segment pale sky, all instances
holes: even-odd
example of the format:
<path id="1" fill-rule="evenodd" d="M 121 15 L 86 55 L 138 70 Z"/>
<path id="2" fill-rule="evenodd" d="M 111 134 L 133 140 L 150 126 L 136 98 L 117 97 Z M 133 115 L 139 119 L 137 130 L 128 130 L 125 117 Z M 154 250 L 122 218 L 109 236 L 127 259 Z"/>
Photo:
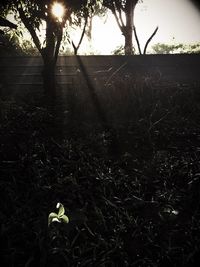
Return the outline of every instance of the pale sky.
<path id="1" fill-rule="evenodd" d="M 144 0 L 142 4 L 137 4 L 135 12 L 135 24 L 141 45 L 143 47 L 145 43 L 158 25 L 159 29 L 150 44 L 151 45 L 159 42 L 164 43 L 191 43 L 200 42 L 200 13 L 191 2 L 190 0 Z M 105 24 L 98 18 L 95 19 L 94 24 L 93 38 L 94 42 L 94 46 L 96 50 L 103 54 L 108 54 L 116 48 L 119 44 L 124 44 L 124 40 L 114 18 L 111 13 Z"/>
<path id="2" fill-rule="evenodd" d="M 160 28 L 153 38 L 148 48 L 150 49 L 151 45 L 158 43 L 165 43 L 170 44 L 179 43 L 192 44 L 190 43 L 200 42 L 200 12 L 191 2 L 191 0 L 143 0 L 143 3 L 139 3 L 136 7 L 134 20 L 142 50 L 143 50 L 144 45 L 157 26 Z M 107 18 L 103 18 L 95 17 L 93 21 L 93 33 L 92 31 L 93 41 L 90 45 L 95 54 L 110 54 L 117 46 L 124 45 L 124 39 L 118 27 L 114 16 L 110 13 L 108 13 Z M 89 46 L 86 37 L 84 37 L 83 42 L 78 53 L 83 54 L 87 52 Z M 75 41 L 80 38 L 80 32 L 75 29 L 73 40 Z M 135 41 L 133 36 L 133 42 L 135 46 Z"/>

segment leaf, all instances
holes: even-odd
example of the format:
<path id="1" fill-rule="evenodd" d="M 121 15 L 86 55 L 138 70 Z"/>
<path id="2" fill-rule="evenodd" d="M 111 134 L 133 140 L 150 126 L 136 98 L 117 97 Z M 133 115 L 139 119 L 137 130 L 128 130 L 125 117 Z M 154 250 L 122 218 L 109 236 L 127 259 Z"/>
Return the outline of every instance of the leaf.
<path id="1" fill-rule="evenodd" d="M 49 214 L 48 219 L 48 226 L 52 223 L 53 219 L 57 218 L 58 219 L 59 219 L 58 216 L 59 215 L 53 212 Z"/>
<path id="2" fill-rule="evenodd" d="M 60 219 L 55 217 L 54 217 L 51 222 L 56 222 L 61 223 Z"/>
<path id="3" fill-rule="evenodd" d="M 176 210 L 172 210 L 171 214 L 172 213 L 174 215 L 178 215 L 180 213 Z"/>
<path id="4" fill-rule="evenodd" d="M 68 216 L 64 215 L 63 215 L 59 218 L 63 221 L 61 222 L 68 223 L 69 223 L 69 219 Z"/>
<path id="5" fill-rule="evenodd" d="M 60 205 L 58 213 L 58 217 L 60 217 L 64 215 L 65 211 L 64 207 L 60 202 Z"/>

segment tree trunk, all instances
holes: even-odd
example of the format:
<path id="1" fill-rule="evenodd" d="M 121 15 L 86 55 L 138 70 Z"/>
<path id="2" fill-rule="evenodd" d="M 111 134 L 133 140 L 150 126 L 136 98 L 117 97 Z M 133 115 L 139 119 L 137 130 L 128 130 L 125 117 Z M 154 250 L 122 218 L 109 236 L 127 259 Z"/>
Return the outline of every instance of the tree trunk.
<path id="1" fill-rule="evenodd" d="M 132 28 L 130 29 L 126 29 L 126 33 L 124 34 L 125 40 L 125 44 L 124 49 L 125 55 L 132 55 L 133 53 L 133 49 L 132 34 Z"/>
<path id="2" fill-rule="evenodd" d="M 132 40 L 133 36 L 134 20 L 133 15 L 134 17 L 134 10 L 136 5 L 138 1 L 127 0 L 126 3 L 125 11 L 126 21 L 126 25 L 123 32 L 125 39 L 125 45 L 124 47 L 125 55 L 130 55 L 134 54 L 133 51 L 133 44 Z"/>
<path id="3" fill-rule="evenodd" d="M 55 50 L 56 50 L 55 46 L 56 42 L 54 32 L 54 28 L 55 26 L 53 21 L 50 17 L 47 21 L 46 32 L 46 46 L 47 47 L 43 48 L 42 55 L 44 64 L 43 69 L 43 84 L 44 92 L 47 96 L 52 97 L 56 96 L 55 95 L 55 65 L 57 58 L 55 58 Z"/>
<path id="4" fill-rule="evenodd" d="M 48 59 L 44 59 L 43 57 L 44 62 L 43 69 L 43 86 L 45 95 L 49 96 L 50 97 L 55 97 L 55 88 L 56 84 L 55 77 L 55 68 L 54 61 Z"/>

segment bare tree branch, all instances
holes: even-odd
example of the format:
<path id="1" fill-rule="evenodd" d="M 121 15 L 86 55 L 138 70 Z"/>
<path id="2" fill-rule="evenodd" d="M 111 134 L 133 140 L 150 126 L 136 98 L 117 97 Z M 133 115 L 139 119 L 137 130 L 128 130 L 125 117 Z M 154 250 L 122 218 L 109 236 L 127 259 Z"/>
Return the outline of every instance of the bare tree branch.
<path id="1" fill-rule="evenodd" d="M 148 46 L 150 42 L 157 32 L 158 30 L 158 25 L 152 34 L 147 41 L 144 48 L 143 54 L 146 54 L 146 51 Z"/>
<path id="2" fill-rule="evenodd" d="M 54 58 L 54 67 L 56 64 L 59 52 L 60 45 L 62 40 L 63 34 L 63 30 L 62 26 L 61 26 L 59 34 L 57 37 L 57 41 L 55 49 Z"/>
<path id="3" fill-rule="evenodd" d="M 136 27 L 134 27 L 133 30 L 134 30 L 134 34 L 138 48 L 140 56 L 142 54 L 141 49 L 140 43 L 138 37 L 136 30 Z"/>
<path id="4" fill-rule="evenodd" d="M 120 17 L 117 17 L 120 23 L 121 23 L 121 27 L 124 28 L 125 26 L 124 22 L 122 18 L 122 13 L 119 5 L 116 5 L 115 1 L 114 4 L 113 2 L 115 13 L 117 9 L 119 16 Z"/>
<path id="5" fill-rule="evenodd" d="M 85 33 L 88 20 L 88 18 L 86 15 L 85 20 L 85 21 L 81 36 L 79 42 L 77 46 L 76 46 L 74 42 L 72 40 L 72 45 L 74 50 L 74 54 L 77 55 L 78 50 L 81 44 Z"/>
<path id="6" fill-rule="evenodd" d="M 115 18 L 118 25 L 118 26 L 122 32 L 123 34 L 124 28 L 122 24 L 120 24 L 120 22 L 119 17 L 118 17 L 115 9 L 113 9 L 112 12 Z"/>
<path id="7" fill-rule="evenodd" d="M 119 14 L 119 17 L 122 27 L 125 27 L 125 24 L 122 17 L 122 13 L 120 9 L 118 10 Z"/>
<path id="8" fill-rule="evenodd" d="M 0 17 L 0 26 L 3 26 L 15 29 L 17 29 L 17 25 L 15 24 L 14 24 L 8 20 L 3 18 L 4 17 Z"/>
<path id="9" fill-rule="evenodd" d="M 18 7 L 17 9 L 20 15 L 20 17 L 23 23 L 28 30 L 31 35 L 32 38 L 37 48 L 42 55 L 43 51 L 41 47 L 41 44 L 37 35 L 35 31 L 35 30 L 30 22 L 30 21 L 26 16 L 23 9 L 21 8 L 23 7 Z"/>

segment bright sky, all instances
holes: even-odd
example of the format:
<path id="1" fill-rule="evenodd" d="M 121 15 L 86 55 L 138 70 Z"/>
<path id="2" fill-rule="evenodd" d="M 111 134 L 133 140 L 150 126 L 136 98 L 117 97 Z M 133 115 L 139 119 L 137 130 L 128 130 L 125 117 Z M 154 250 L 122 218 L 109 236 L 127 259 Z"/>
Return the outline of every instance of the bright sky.
<path id="1" fill-rule="evenodd" d="M 134 21 L 142 48 L 157 26 L 159 26 L 159 30 L 153 38 L 149 46 L 150 49 L 150 46 L 156 43 L 184 43 L 188 44 L 198 42 L 200 42 L 200 12 L 191 2 L 191 0 L 143 0 L 143 3 L 137 4 L 136 8 Z M 88 44 L 85 36 L 79 51 L 81 55 L 87 53 L 88 49 L 95 54 L 110 54 L 116 47 L 124 44 L 124 39 L 118 27 L 114 17 L 110 12 L 106 18 L 95 17 L 93 21 L 92 44 Z M 77 43 L 81 33 L 75 30 L 74 33 L 79 35 L 73 37 L 74 42 Z M 135 46 L 135 40 L 133 40 L 134 44 Z"/>
<path id="2" fill-rule="evenodd" d="M 189 43 L 200 42 L 200 14 L 196 7 L 192 4 L 190 0 L 144 0 L 142 4 L 137 4 L 135 12 L 135 24 L 142 48 L 157 26 L 159 26 L 159 30 L 151 41 L 150 45 L 160 42 L 165 43 Z M 93 45 L 98 52 L 102 54 L 108 54 L 112 51 L 119 45 L 124 44 L 124 38 L 121 33 L 112 14 L 108 18 L 105 24 L 99 18 L 95 18 L 93 30 Z"/>

